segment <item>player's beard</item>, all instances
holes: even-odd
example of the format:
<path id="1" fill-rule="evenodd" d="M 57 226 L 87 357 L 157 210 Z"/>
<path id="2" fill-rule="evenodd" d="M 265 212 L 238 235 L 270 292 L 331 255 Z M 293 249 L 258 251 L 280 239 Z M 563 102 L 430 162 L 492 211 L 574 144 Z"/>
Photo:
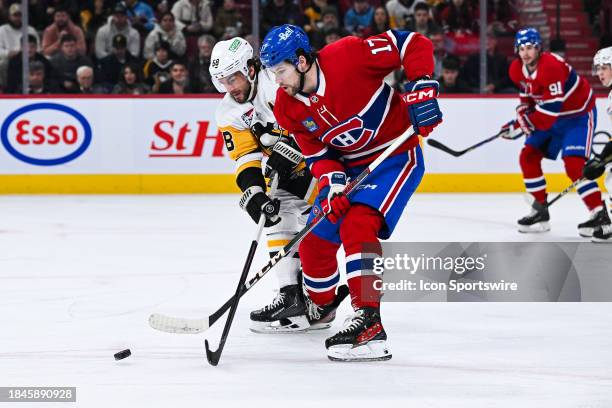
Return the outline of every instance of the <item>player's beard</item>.
<path id="1" fill-rule="evenodd" d="M 243 91 L 237 92 L 235 94 L 231 92 L 231 96 L 236 102 L 241 104 L 247 102 L 247 99 L 250 93 L 252 85 L 249 83 L 247 88 Z"/>
<path id="2" fill-rule="evenodd" d="M 290 96 L 295 96 L 299 91 L 298 87 L 297 86 L 289 85 L 282 85 L 283 90 Z"/>

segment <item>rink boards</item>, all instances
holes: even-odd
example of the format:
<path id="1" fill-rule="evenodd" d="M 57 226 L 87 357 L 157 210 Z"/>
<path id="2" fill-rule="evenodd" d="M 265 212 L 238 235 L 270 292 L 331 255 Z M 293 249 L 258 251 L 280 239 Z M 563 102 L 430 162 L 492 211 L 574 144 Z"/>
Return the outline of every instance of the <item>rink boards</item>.
<path id="1" fill-rule="evenodd" d="M 224 140 L 217 128 L 214 111 L 221 100 L 215 96 L 181 97 L 112 97 L 0 98 L 0 193 L 235 193 L 234 163 L 228 158 Z M 521 141 L 498 140 L 457 158 L 425 145 L 426 175 L 418 191 L 424 192 L 516 192 L 524 189 L 518 166 L 518 156 L 522 145 Z M 517 99 L 513 97 L 445 97 L 440 100 L 445 120 L 431 136 L 454 149 L 460 150 L 496 133 L 500 126 L 513 118 Z M 550 189 L 559 192 L 569 184 L 560 161 L 546 161 L 544 167 Z M 605 112 L 606 98 L 598 98 L 598 130 L 610 130 L 611 125 Z"/>

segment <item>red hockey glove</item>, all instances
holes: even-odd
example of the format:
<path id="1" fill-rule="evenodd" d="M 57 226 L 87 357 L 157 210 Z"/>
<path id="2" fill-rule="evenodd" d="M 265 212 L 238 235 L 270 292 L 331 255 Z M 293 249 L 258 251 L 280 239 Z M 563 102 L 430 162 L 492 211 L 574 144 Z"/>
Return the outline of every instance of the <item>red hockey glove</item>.
<path id="1" fill-rule="evenodd" d="M 348 212 L 351 204 L 343 191 L 347 184 L 346 174 L 342 172 L 333 172 L 326 174 L 319 179 L 319 198 L 322 211 L 326 214 L 328 219 L 335 224 Z"/>
<path id="2" fill-rule="evenodd" d="M 524 135 L 523 131 L 519 125 L 515 120 L 513 120 L 503 125 L 500 131 L 500 136 L 505 139 L 509 140 L 513 140 L 518 138 Z"/>
<path id="3" fill-rule="evenodd" d="M 516 122 L 523 132 L 525 134 L 528 136 L 536 129 L 529 119 L 528 115 L 531 111 L 528 105 L 524 104 L 520 104 L 516 109 L 517 117 Z"/>

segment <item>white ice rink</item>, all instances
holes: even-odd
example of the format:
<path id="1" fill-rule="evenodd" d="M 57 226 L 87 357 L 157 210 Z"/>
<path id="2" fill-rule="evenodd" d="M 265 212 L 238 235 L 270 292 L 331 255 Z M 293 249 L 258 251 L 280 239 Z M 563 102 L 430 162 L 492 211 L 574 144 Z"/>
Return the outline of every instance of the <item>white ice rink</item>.
<path id="1" fill-rule="evenodd" d="M 204 336 L 216 346 L 224 319 L 204 335 L 185 336 L 155 332 L 146 324 L 151 311 L 197 317 L 214 311 L 233 293 L 255 225 L 238 208 L 236 196 L 0 196 L 0 386 L 78 386 L 76 407 L 140 407 L 270 407 L 499 407 L 612 408 L 612 304 L 604 303 L 383 303 L 382 314 L 394 357 L 389 362 L 344 364 L 327 361 L 323 340 L 334 331 L 296 335 L 262 336 L 248 331 L 248 311 L 271 300 L 276 282 L 271 273 L 243 298 L 219 367 L 208 366 L 204 353 Z M 420 195 L 413 197 L 392 240 L 397 241 L 578 241 L 576 224 L 587 219 L 586 211 L 575 195 L 564 198 L 551 208 L 553 231 L 542 235 L 520 235 L 515 231 L 514 222 L 528 211 L 520 195 Z M 133 356 L 118 363 L 112 359 L 115 351 L 130 348 Z M 339 328 L 350 306 L 344 302 L 333 330 Z M 264 250 L 259 251 L 253 270 L 265 264 Z M 0 405 L 27 408 L 27 403 Z M 76 406 L 67 402 L 50 406 Z"/>

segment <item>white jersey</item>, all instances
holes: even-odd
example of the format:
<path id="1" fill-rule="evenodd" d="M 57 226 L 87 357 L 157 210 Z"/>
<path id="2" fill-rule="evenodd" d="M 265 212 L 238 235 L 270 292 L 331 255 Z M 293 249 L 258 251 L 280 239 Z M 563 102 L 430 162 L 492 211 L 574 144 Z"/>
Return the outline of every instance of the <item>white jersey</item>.
<path id="1" fill-rule="evenodd" d="M 251 132 L 250 128 L 255 122 L 270 123 L 276 123 L 273 112 L 273 108 L 278 87 L 274 80 L 273 74 L 266 69 L 262 69 L 258 74 L 256 94 L 252 101 L 241 103 L 236 102 L 229 93 L 226 93 L 221 103 L 216 110 L 216 122 L 225 139 L 228 151 L 232 159 L 237 160 L 247 155 L 254 159 L 262 160 L 261 150 L 274 144 L 266 140 L 259 141 Z M 259 155 L 250 156 L 253 152 L 259 152 Z"/>

